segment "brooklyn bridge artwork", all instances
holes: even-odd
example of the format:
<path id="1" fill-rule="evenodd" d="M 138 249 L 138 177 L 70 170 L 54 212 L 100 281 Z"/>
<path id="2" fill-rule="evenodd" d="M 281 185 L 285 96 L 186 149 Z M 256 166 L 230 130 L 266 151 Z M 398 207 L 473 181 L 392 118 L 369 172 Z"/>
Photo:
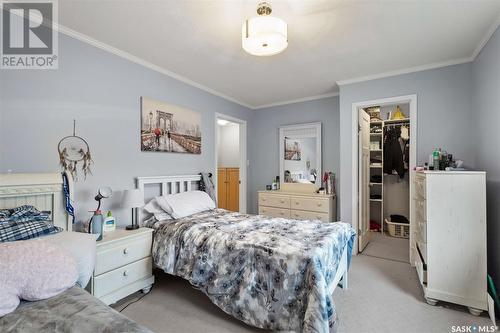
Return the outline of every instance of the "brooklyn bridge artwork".
<path id="1" fill-rule="evenodd" d="M 141 151 L 171 152 L 195 154 L 201 154 L 201 114 L 197 112 L 177 106 L 156 101 L 143 97 L 141 99 Z"/>

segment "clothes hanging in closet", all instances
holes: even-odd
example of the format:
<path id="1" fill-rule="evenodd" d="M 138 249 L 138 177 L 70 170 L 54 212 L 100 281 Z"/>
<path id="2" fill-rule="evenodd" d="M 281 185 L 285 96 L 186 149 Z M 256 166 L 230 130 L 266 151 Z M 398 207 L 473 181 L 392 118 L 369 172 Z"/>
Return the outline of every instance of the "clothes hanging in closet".
<path id="1" fill-rule="evenodd" d="M 387 129 L 386 128 L 384 139 L 384 173 L 391 175 L 395 170 L 400 178 L 404 178 L 406 171 L 408 167 L 407 159 L 409 159 L 409 154 L 406 152 L 409 151 L 409 146 L 407 141 L 401 138 L 401 127 L 392 127 Z M 407 144 L 408 146 L 408 151 L 407 148 Z"/>

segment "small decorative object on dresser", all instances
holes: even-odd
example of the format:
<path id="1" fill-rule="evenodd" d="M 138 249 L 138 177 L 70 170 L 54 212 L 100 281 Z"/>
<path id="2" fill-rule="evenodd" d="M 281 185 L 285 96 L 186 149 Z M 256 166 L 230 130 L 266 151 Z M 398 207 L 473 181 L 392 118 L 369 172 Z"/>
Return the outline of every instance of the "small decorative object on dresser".
<path id="1" fill-rule="evenodd" d="M 131 190 L 125 190 L 123 196 L 122 203 L 122 207 L 127 208 L 132 208 L 132 225 L 127 225 L 126 230 L 134 230 L 139 228 L 137 221 L 137 208 L 141 208 L 145 205 L 144 200 L 144 196 L 142 191 L 138 189 Z"/>
<path id="2" fill-rule="evenodd" d="M 152 259 L 151 255 L 152 243 L 152 234 L 153 230 L 148 228 L 141 228 L 131 231 L 127 231 L 123 229 L 119 229 L 105 234 L 102 240 L 97 242 L 97 251 L 95 267 L 91 281 L 87 287 L 91 294 L 107 304 L 111 304 L 141 289 L 145 293 L 149 292 L 154 282 L 154 277 L 152 274 Z"/>

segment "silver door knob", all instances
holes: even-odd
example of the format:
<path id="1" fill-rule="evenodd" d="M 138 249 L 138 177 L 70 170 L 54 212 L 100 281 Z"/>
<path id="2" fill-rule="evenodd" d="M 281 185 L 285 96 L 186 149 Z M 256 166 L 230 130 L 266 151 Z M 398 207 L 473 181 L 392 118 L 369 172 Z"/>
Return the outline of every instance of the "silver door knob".
<path id="1" fill-rule="evenodd" d="M 124 275 L 125 277 L 129 275 L 128 269 L 127 271 L 126 269 L 123 273 L 123 277 Z"/>
<path id="2" fill-rule="evenodd" d="M 128 248 L 124 248 L 123 250 L 123 254 L 128 254 L 129 252 Z"/>

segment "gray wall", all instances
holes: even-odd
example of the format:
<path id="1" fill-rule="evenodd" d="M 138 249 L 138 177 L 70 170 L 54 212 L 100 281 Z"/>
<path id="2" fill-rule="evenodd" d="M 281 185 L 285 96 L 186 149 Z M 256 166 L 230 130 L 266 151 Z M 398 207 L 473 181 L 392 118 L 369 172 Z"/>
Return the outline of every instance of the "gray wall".
<path id="1" fill-rule="evenodd" d="M 472 85 L 471 80 L 472 64 L 464 64 L 363 82 L 340 86 L 340 170 L 342 175 L 340 179 L 341 215 L 341 220 L 345 222 L 352 222 L 351 200 L 353 191 L 352 177 L 353 173 L 351 148 L 353 143 L 351 133 L 352 125 L 356 116 L 352 111 L 352 103 L 397 96 L 417 94 L 417 162 L 422 164 L 427 161 L 428 156 L 435 147 L 441 147 L 454 154 L 455 158 L 463 159 L 468 167 L 476 167 L 474 148 L 475 134 L 471 125 L 473 119 L 472 112 Z"/>
<path id="2" fill-rule="evenodd" d="M 104 202 L 103 208 L 113 210 L 119 224 L 128 224 L 130 212 L 119 207 L 121 191 L 135 186 L 134 181 L 135 176 L 185 174 L 213 171 L 215 164 L 215 111 L 250 121 L 254 113 L 243 107 L 101 50 L 65 36 L 61 35 L 59 47 L 60 64 L 58 70 L 4 70 L 0 72 L 1 125 L 0 130 L 0 172 L 55 172 L 59 170 L 57 144 L 61 137 L 72 134 L 72 120 L 77 119 L 77 134 L 88 140 L 94 160 L 93 173 L 86 181 L 76 183 L 77 218 L 84 221 L 90 217 L 88 210 L 95 209 L 96 204 L 93 198 L 99 186 L 108 185 L 115 191 L 113 198 Z M 191 109 L 202 113 L 202 154 L 198 155 L 146 152 L 140 152 L 140 96 L 145 96 Z"/>
<path id="3" fill-rule="evenodd" d="M 500 172 L 500 151 L 498 147 L 500 139 L 500 29 L 493 36 L 476 59 L 473 65 L 474 103 L 473 107 L 476 126 L 472 129 L 476 134 L 475 152 L 477 153 L 477 162 L 478 168 L 487 172 L 487 207 L 488 229 L 488 268 L 495 281 L 498 290 L 500 286 Z"/>
<path id="4" fill-rule="evenodd" d="M 250 124 L 248 132 L 248 137 L 250 152 L 249 195 L 249 211 L 254 213 L 258 212 L 257 203 L 257 191 L 265 189 L 265 185 L 270 183 L 279 173 L 279 126 L 302 123 L 322 122 L 322 171 L 330 170 L 337 174 L 338 180 L 339 165 L 339 97 L 332 97 L 323 99 L 256 110 L 253 120 Z"/>

